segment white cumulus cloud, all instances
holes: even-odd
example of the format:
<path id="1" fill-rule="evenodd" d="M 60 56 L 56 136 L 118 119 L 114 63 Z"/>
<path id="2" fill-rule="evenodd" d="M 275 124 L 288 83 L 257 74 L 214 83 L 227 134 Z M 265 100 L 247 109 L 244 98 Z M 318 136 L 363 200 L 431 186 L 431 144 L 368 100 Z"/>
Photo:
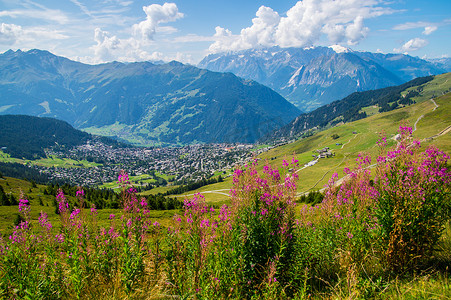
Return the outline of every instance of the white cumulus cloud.
<path id="1" fill-rule="evenodd" d="M 25 28 L 19 25 L 2 23 L 0 25 L 0 45 L 9 46 L 15 46 L 19 48 L 33 48 L 40 47 L 45 48 L 50 42 L 54 42 L 57 40 L 61 40 L 66 39 L 69 37 L 63 34 L 59 31 L 50 29 L 45 27 L 33 27 Z"/>
<path id="2" fill-rule="evenodd" d="M 403 45 L 399 48 L 397 48 L 393 49 L 394 52 L 399 53 L 407 53 L 413 51 L 415 51 L 424 47 L 428 44 L 428 41 L 420 38 L 415 38 L 408 41 Z"/>
<path id="3" fill-rule="evenodd" d="M 150 53 L 142 49 L 141 44 L 139 41 L 133 38 L 125 39 L 120 39 L 116 36 L 109 33 L 98 28 L 95 29 L 94 40 L 98 43 L 90 48 L 94 51 L 94 58 L 86 62 L 91 63 L 97 63 L 106 62 L 114 60 L 123 61 L 152 61 L 161 60 L 164 58 L 162 53 L 158 52 L 154 52 Z"/>
<path id="4" fill-rule="evenodd" d="M 9 46 L 14 44 L 16 41 L 18 37 L 22 32 L 22 30 L 21 26 L 19 26 L 12 24 L 8 24 L 2 23 L 0 27 L 0 45 L 5 45 Z"/>
<path id="5" fill-rule="evenodd" d="M 347 42 L 348 45 L 354 45 L 358 43 L 361 40 L 366 37 L 366 36 L 369 31 L 368 27 L 365 27 L 363 22 L 364 18 L 361 16 L 357 16 L 352 23 L 351 23 L 346 27 L 346 31 L 345 38 Z"/>
<path id="6" fill-rule="evenodd" d="M 438 29 L 438 27 L 436 26 L 426 26 L 424 29 L 423 34 L 425 35 L 429 35 Z"/>
<path id="7" fill-rule="evenodd" d="M 123 48 L 120 40 L 115 36 L 111 36 L 107 31 L 103 31 L 99 28 L 95 29 L 94 39 L 98 45 L 93 46 L 94 53 L 95 57 L 101 61 L 106 61 L 114 59 L 116 55 L 117 50 Z"/>
<path id="8" fill-rule="evenodd" d="M 213 37 L 215 41 L 209 48 L 209 52 L 210 51 L 214 53 L 224 51 L 224 47 L 225 45 L 229 45 L 230 49 L 228 50 L 232 50 L 232 44 L 237 40 L 237 36 L 234 36 L 230 30 L 223 28 L 219 26 L 215 26 L 215 33 Z"/>
<path id="9" fill-rule="evenodd" d="M 250 45 L 255 45 L 270 46 L 275 43 L 274 31 L 275 31 L 280 21 L 280 17 L 279 14 L 269 7 L 261 6 L 258 10 L 256 14 L 256 18 L 252 19 L 252 26 L 241 30 L 240 38 L 242 43 L 247 43 Z"/>
<path id="10" fill-rule="evenodd" d="M 163 5 L 153 4 L 142 8 L 146 15 L 146 19 L 138 24 L 135 24 L 131 27 L 132 33 L 128 38 L 120 38 L 100 28 L 95 28 L 94 40 L 97 44 L 91 47 L 94 52 L 94 58 L 88 62 L 93 63 L 105 62 L 114 60 L 123 61 L 141 61 L 148 60 L 152 61 L 163 60 L 169 60 L 161 52 L 153 51 L 148 51 L 148 48 L 152 46 L 152 41 L 156 33 L 163 33 L 168 34 L 173 33 L 177 30 L 170 26 L 161 26 L 161 24 L 175 21 L 184 15 L 178 11 L 176 4 L 172 3 L 164 3 Z"/>
<path id="11" fill-rule="evenodd" d="M 275 43 L 275 31 L 280 21 L 280 17 L 279 14 L 269 7 L 261 6 L 256 13 L 256 18 L 252 18 L 252 26 L 247 28 L 242 29 L 240 35 L 233 35 L 231 31 L 218 26 L 215 29 L 214 38 L 216 42 L 210 46 L 209 50 L 213 52 L 220 52 L 225 50 L 238 50 L 265 46 L 273 46 Z"/>
<path id="12" fill-rule="evenodd" d="M 133 25 L 133 31 L 136 37 L 140 37 L 145 40 L 145 39 L 152 40 L 156 32 L 158 26 L 162 23 L 166 23 L 175 21 L 183 17 L 183 13 L 180 13 L 175 3 L 164 3 L 163 5 L 153 4 L 148 6 L 144 6 L 143 9 L 146 14 L 146 20 L 141 22 L 138 24 Z"/>
<path id="13" fill-rule="evenodd" d="M 214 36 L 216 40 L 209 48 L 209 52 L 216 52 L 247 49 L 262 46 L 301 47 L 309 47 L 317 44 L 324 35 L 331 44 L 343 44 L 354 45 L 367 36 L 369 29 L 364 24 L 365 19 L 392 13 L 391 9 L 378 6 L 381 1 L 373 0 L 364 1 L 356 0 L 304 0 L 298 2 L 282 17 L 275 11 L 269 7 L 261 6 L 256 14 L 256 18 L 252 19 L 252 25 L 241 30 L 240 35 L 234 35 L 226 29 L 217 27 Z"/>

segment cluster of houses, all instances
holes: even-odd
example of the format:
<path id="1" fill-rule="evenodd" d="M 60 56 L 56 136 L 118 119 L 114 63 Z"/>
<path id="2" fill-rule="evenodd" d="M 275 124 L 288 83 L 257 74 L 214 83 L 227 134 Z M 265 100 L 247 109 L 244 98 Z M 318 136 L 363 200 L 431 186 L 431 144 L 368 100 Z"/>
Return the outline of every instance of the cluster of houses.
<path id="1" fill-rule="evenodd" d="M 311 155 L 315 158 L 318 159 L 323 158 L 327 158 L 335 156 L 335 154 L 331 151 L 329 147 L 324 147 L 324 148 L 316 150 L 317 155 Z"/>
<path id="2" fill-rule="evenodd" d="M 78 168 L 38 167 L 41 173 L 46 173 L 53 179 L 65 180 L 78 185 L 93 186 L 117 180 L 118 173 L 123 169 L 132 175 L 148 174 L 153 171 L 170 176 L 175 181 L 196 181 L 209 176 L 219 171 L 226 171 L 239 164 L 243 164 L 251 159 L 255 154 L 251 153 L 252 145 L 209 144 L 191 145 L 182 147 L 150 148 L 132 147 L 113 147 L 98 141 L 91 141 L 83 145 L 75 147 L 69 150 L 63 149 L 51 149 L 47 151 L 47 155 L 54 155 L 61 158 L 70 158 L 78 161 L 85 160 L 98 162 L 98 166 L 86 168 Z"/>

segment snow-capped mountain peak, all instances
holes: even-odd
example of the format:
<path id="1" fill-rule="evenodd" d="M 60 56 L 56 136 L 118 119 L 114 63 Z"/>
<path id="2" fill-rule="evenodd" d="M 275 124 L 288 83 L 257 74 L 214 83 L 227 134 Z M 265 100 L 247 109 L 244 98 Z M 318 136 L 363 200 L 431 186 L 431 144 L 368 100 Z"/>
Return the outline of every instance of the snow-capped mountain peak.
<path id="1" fill-rule="evenodd" d="M 328 47 L 330 48 L 336 52 L 337 53 L 344 53 L 351 52 L 351 49 L 335 44 L 337 45 L 332 45 Z"/>

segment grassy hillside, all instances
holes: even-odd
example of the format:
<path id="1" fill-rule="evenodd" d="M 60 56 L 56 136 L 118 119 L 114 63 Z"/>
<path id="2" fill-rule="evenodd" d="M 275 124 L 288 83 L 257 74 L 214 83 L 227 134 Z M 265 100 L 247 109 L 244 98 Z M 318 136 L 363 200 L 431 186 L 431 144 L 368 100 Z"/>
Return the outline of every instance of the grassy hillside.
<path id="1" fill-rule="evenodd" d="M 377 142 L 380 134 L 385 133 L 391 146 L 396 142 L 392 139 L 396 134 L 402 121 L 412 127 L 416 126 L 413 137 L 422 141 L 424 146 L 432 144 L 449 153 L 451 152 L 451 133 L 448 129 L 451 124 L 451 93 L 446 93 L 451 85 L 451 72 L 437 77 L 423 87 L 424 95 L 415 99 L 419 103 L 388 112 L 376 114 L 367 118 L 344 124 L 318 132 L 312 136 L 271 150 L 259 155 L 261 169 L 265 161 L 276 166 L 281 166 L 284 159 L 291 160 L 294 155 L 299 161 L 301 167 L 314 159 L 312 155 L 316 155 L 316 150 L 329 147 L 336 156 L 321 159 L 313 166 L 299 170 L 300 180 L 298 184 L 298 192 L 302 193 L 310 190 L 323 188 L 333 173 L 337 172 L 341 178 L 343 168 L 347 166 L 353 166 L 355 159 L 360 151 L 371 155 L 374 161 L 378 154 Z M 207 201 L 224 201 L 228 198 L 227 191 L 232 185 L 231 178 L 227 178 L 224 182 L 203 187 L 186 195 L 191 195 L 197 192 L 204 192 Z M 440 93 L 445 93 L 431 101 L 428 97 Z M 338 135 L 338 139 L 333 139 L 332 135 Z M 439 88 L 434 94 L 434 87 Z"/>
<path id="2" fill-rule="evenodd" d="M 45 186 L 37 184 L 34 188 L 31 182 L 4 176 L 6 177 L 0 178 L 0 185 L 6 194 L 12 194 L 18 200 L 22 191 L 27 196 L 31 206 L 31 216 L 33 220 L 37 220 L 40 212 L 41 211 L 48 213 L 49 217 L 53 222 L 60 218 L 55 213 L 55 209 L 53 206 L 53 196 L 44 194 Z M 17 204 L 13 206 L 0 206 L 0 231 L 5 234 L 12 232 L 12 225 L 18 214 L 18 209 Z"/>
<path id="3" fill-rule="evenodd" d="M 30 163 L 36 165 L 46 167 L 53 167 L 72 168 L 89 167 L 93 167 L 101 165 L 100 163 L 90 162 L 86 160 L 77 160 L 66 158 L 60 158 L 53 156 L 42 158 L 30 160 L 24 158 L 22 159 L 11 157 L 11 155 L 0 150 L 0 162 L 11 163 L 17 163 L 26 164 Z"/>
<path id="4" fill-rule="evenodd" d="M 451 89 L 448 80 L 451 76 L 450 72 L 440 75 L 417 78 L 399 86 L 394 86 L 381 89 L 354 93 L 340 100 L 335 101 L 319 108 L 309 113 L 302 114 L 295 119 L 289 124 L 271 134 L 270 139 L 279 140 L 282 138 L 289 138 L 301 136 L 309 130 L 320 129 L 336 126 L 337 124 L 346 123 L 362 119 L 380 112 L 386 112 L 445 94 Z"/>
<path id="5" fill-rule="evenodd" d="M 31 210 L 31 218 L 36 226 L 39 215 L 41 211 L 47 213 L 51 223 L 59 226 L 60 222 L 60 218 L 55 212 L 54 199 L 56 198 L 52 195 L 46 195 L 44 191 L 47 187 L 44 185 L 36 184 L 34 185 L 28 181 L 4 176 L 3 178 L 0 178 L 0 185 L 6 194 L 11 194 L 18 200 L 22 192 L 29 201 Z M 0 206 L 0 236 L 8 236 L 13 230 L 13 225 L 18 215 L 18 209 L 17 204 L 13 206 Z M 150 216 L 163 225 L 168 225 L 172 218 L 172 216 L 179 210 L 153 210 Z M 122 214 L 122 210 L 116 209 L 106 209 L 99 209 L 97 217 L 100 225 L 106 224 L 111 213 L 119 216 Z M 66 195 L 66 198 L 73 203 L 79 203 L 73 196 Z M 89 209 L 85 209 L 85 213 L 89 214 Z"/>
<path id="6" fill-rule="evenodd" d="M 441 96 L 451 91 L 451 73 L 447 73 L 435 76 L 433 80 L 421 86 L 422 90 L 420 95 L 412 98 L 415 102 L 419 103 L 418 102 Z M 401 95 L 406 95 L 408 92 L 416 89 L 416 87 L 412 87 L 405 90 Z"/>
<path id="7" fill-rule="evenodd" d="M 378 153 L 376 145 L 380 133 L 385 132 L 388 138 L 395 136 L 400 123 L 404 121 L 413 127 L 418 120 L 417 129 L 413 134 L 414 138 L 424 140 L 424 145 L 433 144 L 446 151 L 451 152 L 451 133 L 436 136 L 451 125 L 451 93 L 436 99 L 437 109 L 432 101 L 425 101 L 411 106 L 372 116 L 368 118 L 339 126 L 320 132 L 311 137 L 275 149 L 261 155 L 262 160 L 276 157 L 270 162 L 280 166 L 283 159 L 294 155 L 303 164 L 311 161 L 315 150 L 327 147 L 333 150 L 335 156 L 331 158 L 320 159 L 318 163 L 312 167 L 307 168 L 299 172 L 301 178 L 299 190 L 303 191 L 313 187 L 318 180 L 326 172 L 333 172 L 340 171 L 347 165 L 352 164 L 358 153 L 363 151 L 375 158 Z M 328 180 L 327 176 L 314 187 L 322 187 Z M 338 139 L 331 138 L 334 134 L 339 135 Z M 391 140 L 391 145 L 395 142 Z"/>

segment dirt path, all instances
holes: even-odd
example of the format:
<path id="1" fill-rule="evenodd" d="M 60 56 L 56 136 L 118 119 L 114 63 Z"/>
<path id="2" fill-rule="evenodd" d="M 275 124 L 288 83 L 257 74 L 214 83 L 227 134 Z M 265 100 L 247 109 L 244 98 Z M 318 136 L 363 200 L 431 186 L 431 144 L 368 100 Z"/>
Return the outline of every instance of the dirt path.
<path id="1" fill-rule="evenodd" d="M 425 115 L 421 115 L 416 121 L 414 124 L 412 132 L 415 132 L 417 129 L 417 124 L 424 116 Z"/>
<path id="2" fill-rule="evenodd" d="M 437 134 L 430 137 L 426 138 L 421 141 L 424 141 L 430 139 L 434 139 L 438 137 L 446 134 L 450 132 L 451 132 L 451 125 L 447 127 L 441 131 Z"/>
<path id="3" fill-rule="evenodd" d="M 220 189 L 218 190 L 205 191 L 199 192 L 199 193 L 204 194 L 219 194 L 229 196 L 229 193 L 225 193 L 227 190 L 227 192 L 231 190 L 229 189 Z M 198 193 L 191 193 L 191 194 L 172 195 L 170 196 L 173 197 L 182 197 L 184 198 L 193 196 Z"/>
<path id="4" fill-rule="evenodd" d="M 435 106 L 433 110 L 434 111 L 440 106 L 438 105 L 437 104 L 434 99 L 430 99 L 430 101 L 432 101 Z"/>
<path id="5" fill-rule="evenodd" d="M 356 134 L 347 142 L 342 145 L 341 149 L 343 149 L 345 145 L 351 142 L 351 140 L 356 138 L 360 133 L 359 133 L 357 134 Z"/>
<path id="6" fill-rule="evenodd" d="M 415 132 L 417 129 L 417 125 L 420 120 L 425 116 L 423 115 L 421 115 L 416 121 L 414 124 L 413 131 L 411 132 Z M 435 111 L 439 106 L 439 104 L 438 106 L 434 99 L 430 99 L 430 100 L 435 106 L 432 111 Z"/>

